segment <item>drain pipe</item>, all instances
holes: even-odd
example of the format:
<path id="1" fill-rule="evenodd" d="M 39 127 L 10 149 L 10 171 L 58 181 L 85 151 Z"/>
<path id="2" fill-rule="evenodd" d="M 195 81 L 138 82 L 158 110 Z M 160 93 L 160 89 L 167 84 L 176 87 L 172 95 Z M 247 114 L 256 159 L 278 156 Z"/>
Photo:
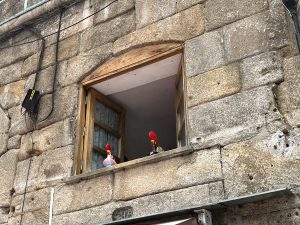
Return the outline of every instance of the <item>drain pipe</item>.
<path id="1" fill-rule="evenodd" d="M 30 21 L 43 15 L 50 11 L 54 10 L 59 7 L 62 6 L 67 6 L 73 4 L 71 3 L 76 3 L 83 0 L 52 0 L 47 2 L 42 5 L 38 5 L 35 7 L 29 12 L 23 14 L 16 18 L 9 21 L 5 23 L 0 26 L 0 37 L 5 34 L 9 32 L 17 29 L 23 25 L 29 23 Z"/>

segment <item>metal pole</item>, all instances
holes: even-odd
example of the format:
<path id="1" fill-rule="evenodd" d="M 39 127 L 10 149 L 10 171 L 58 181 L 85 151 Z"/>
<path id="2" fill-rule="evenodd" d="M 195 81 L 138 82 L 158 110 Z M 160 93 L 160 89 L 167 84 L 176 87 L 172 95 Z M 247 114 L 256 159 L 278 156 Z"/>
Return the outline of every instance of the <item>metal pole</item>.
<path id="1" fill-rule="evenodd" d="M 53 210 L 53 206 L 54 194 L 54 188 L 51 188 L 50 204 L 49 215 L 49 223 L 47 224 L 52 225 Z"/>

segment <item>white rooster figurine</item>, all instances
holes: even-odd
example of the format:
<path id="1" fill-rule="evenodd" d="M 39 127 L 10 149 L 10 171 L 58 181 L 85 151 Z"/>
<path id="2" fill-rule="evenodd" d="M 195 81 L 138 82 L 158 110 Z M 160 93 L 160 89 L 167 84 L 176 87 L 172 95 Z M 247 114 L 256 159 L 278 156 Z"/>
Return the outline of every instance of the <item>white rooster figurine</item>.
<path id="1" fill-rule="evenodd" d="M 104 167 L 110 167 L 116 164 L 117 164 L 115 160 L 114 159 L 113 155 L 111 153 L 111 148 L 110 144 L 107 144 L 106 147 L 107 157 L 103 162 Z"/>

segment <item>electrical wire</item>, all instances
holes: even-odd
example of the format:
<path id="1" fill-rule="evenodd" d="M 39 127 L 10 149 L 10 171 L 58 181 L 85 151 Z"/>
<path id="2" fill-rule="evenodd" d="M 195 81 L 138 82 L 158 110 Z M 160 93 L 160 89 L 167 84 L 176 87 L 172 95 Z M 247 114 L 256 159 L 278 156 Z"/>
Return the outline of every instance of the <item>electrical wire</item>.
<path id="1" fill-rule="evenodd" d="M 32 155 L 29 160 L 29 162 L 27 176 L 25 184 L 24 193 L 24 197 L 22 203 L 22 207 L 21 209 L 22 211 L 19 225 L 21 225 L 23 220 L 24 209 L 25 201 L 25 194 L 26 196 L 28 182 L 29 176 L 30 171 L 32 162 Z M 30 133 L 31 143 L 31 152 L 33 152 L 33 138 L 32 136 L 33 132 L 36 128 L 36 121 L 37 121 L 35 116 L 30 115 L 30 117 L 32 121 L 32 126 L 33 126 Z M 25 121 L 26 127 L 28 131 L 30 130 L 27 121 L 27 116 L 26 118 L 27 113 L 25 111 Z"/>
<path id="2" fill-rule="evenodd" d="M 41 49 L 38 62 L 37 65 L 36 71 L 36 75 L 35 75 L 32 89 L 34 89 L 35 90 L 37 78 L 38 78 L 41 71 L 42 62 L 44 57 L 45 47 L 45 39 L 43 35 L 36 29 L 32 27 L 28 26 L 24 26 L 24 29 L 26 29 L 30 31 L 34 34 L 42 41 L 41 44 Z"/>
<path id="3" fill-rule="evenodd" d="M 68 29 L 76 25 L 93 16 L 99 13 L 110 6 L 111 5 L 116 2 L 121 1 L 119 0 L 115 0 L 113 1 L 102 8 L 87 16 L 73 24 L 70 25 L 66 27 L 61 29 L 60 32 Z M 42 39 L 38 38 L 31 41 L 25 42 L 19 44 L 11 45 L 4 47 L 0 48 L 0 50 L 8 49 L 9 48 L 16 47 L 24 45 L 33 43 L 38 41 Z M 45 38 L 49 37 L 58 33 L 58 31 L 42 36 Z"/>
<path id="4" fill-rule="evenodd" d="M 53 113 L 54 107 L 54 93 L 56 81 L 58 66 L 58 58 L 59 42 L 61 29 L 61 25 L 63 13 L 63 11 L 64 10 L 60 9 L 60 13 L 58 29 L 56 40 L 55 58 L 54 79 L 53 77 L 52 90 L 51 107 L 51 109 L 47 116 L 39 122 L 42 122 L 49 118 L 52 113 Z"/>
<path id="5" fill-rule="evenodd" d="M 20 225 L 22 224 L 24 212 L 25 198 L 26 195 L 28 182 L 30 170 L 32 161 L 32 156 L 29 160 L 28 170 L 27 175 L 26 181 L 25 183 L 24 196 L 22 203 L 22 207 L 21 210 L 22 208 L 21 216 L 19 224 Z"/>

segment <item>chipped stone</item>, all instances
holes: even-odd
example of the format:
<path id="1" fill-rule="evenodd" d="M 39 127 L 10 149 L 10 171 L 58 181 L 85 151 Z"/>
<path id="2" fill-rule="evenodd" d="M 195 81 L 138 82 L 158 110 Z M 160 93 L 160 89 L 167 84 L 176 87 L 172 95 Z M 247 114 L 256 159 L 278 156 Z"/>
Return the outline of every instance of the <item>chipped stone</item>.
<path id="1" fill-rule="evenodd" d="M 293 128 L 295 129 L 290 129 L 287 135 L 286 130 L 287 129 L 278 130 L 275 132 L 270 134 L 265 132 L 260 132 L 260 134 L 255 137 L 255 146 L 256 146 L 265 150 L 263 151 L 268 151 L 274 155 L 276 155 L 283 158 L 290 159 L 299 160 L 300 158 L 300 129 L 298 128 Z"/>
<path id="2" fill-rule="evenodd" d="M 299 180 L 294 178 L 298 176 L 300 167 L 298 162 L 284 157 L 281 157 L 273 153 L 263 145 L 259 145 L 252 141 L 243 142 L 232 144 L 224 147 L 222 151 L 223 167 L 225 187 L 225 191 L 228 195 L 228 197 L 234 197 L 252 194 L 265 191 L 272 190 L 289 186 L 295 186 L 300 184 Z"/>

